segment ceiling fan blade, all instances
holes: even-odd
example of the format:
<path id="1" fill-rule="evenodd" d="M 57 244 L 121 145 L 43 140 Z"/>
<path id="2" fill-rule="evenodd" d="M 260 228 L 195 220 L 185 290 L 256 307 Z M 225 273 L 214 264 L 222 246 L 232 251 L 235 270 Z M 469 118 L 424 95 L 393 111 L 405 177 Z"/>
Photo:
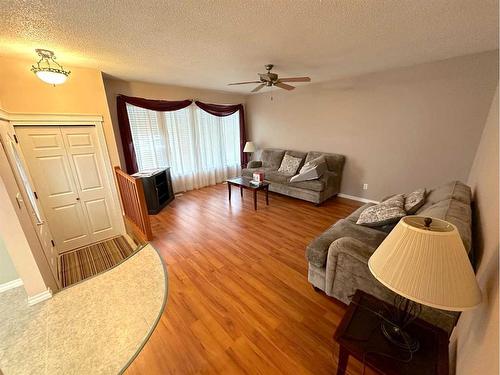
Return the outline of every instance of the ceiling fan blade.
<path id="1" fill-rule="evenodd" d="M 262 81 L 248 81 L 244 82 L 240 82 L 227 84 L 230 85 L 237 85 L 246 84 L 259 83 Z"/>
<path id="2" fill-rule="evenodd" d="M 252 93 L 255 92 L 259 91 L 260 90 L 267 85 L 265 84 L 260 84 L 251 91 Z"/>
<path id="3" fill-rule="evenodd" d="M 280 78 L 279 81 L 282 82 L 310 82 L 311 80 L 311 78 L 309 77 L 293 77 L 289 78 Z"/>
<path id="4" fill-rule="evenodd" d="M 274 84 L 276 86 L 286 90 L 291 90 L 295 89 L 295 87 L 284 83 L 278 82 Z"/>

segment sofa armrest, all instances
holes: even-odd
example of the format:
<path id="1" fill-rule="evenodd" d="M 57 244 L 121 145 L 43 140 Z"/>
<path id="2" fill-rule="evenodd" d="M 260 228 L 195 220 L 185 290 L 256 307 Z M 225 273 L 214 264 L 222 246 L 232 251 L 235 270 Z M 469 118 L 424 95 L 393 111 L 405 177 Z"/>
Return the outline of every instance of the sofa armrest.
<path id="1" fill-rule="evenodd" d="M 253 160 L 249 162 L 248 161 L 247 168 L 258 168 L 262 167 L 262 161 L 255 160 Z"/>
<path id="2" fill-rule="evenodd" d="M 329 248 L 326 262 L 325 289 L 329 294 L 332 291 L 335 278 L 337 272 L 340 267 L 359 278 L 363 278 L 370 282 L 373 278 L 367 266 L 368 260 L 375 250 L 376 248 L 368 245 L 358 240 L 351 237 L 343 237 L 333 241 Z M 343 302 L 349 303 L 345 299 Z"/>
<path id="3" fill-rule="evenodd" d="M 337 194 L 340 190 L 340 176 L 335 172 L 330 171 L 326 170 L 320 179 L 321 180 L 325 182 L 325 192 L 327 192 L 328 196 L 331 196 Z"/>

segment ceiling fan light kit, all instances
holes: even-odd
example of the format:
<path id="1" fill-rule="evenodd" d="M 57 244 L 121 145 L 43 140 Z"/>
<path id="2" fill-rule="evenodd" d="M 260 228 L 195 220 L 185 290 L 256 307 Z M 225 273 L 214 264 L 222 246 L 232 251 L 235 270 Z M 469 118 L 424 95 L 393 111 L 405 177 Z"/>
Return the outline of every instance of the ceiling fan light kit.
<path id="1" fill-rule="evenodd" d="M 311 82 L 310 77 L 299 77 L 279 78 L 278 74 L 271 72 L 274 66 L 273 64 L 265 64 L 266 73 L 258 73 L 260 80 L 253 81 L 249 81 L 233 83 L 227 84 L 230 85 L 257 84 L 258 84 L 251 92 L 253 93 L 258 91 L 265 87 L 271 87 L 275 86 L 289 91 L 295 89 L 295 87 L 284 82 Z"/>
<path id="2" fill-rule="evenodd" d="M 56 58 L 53 51 L 48 50 L 44 49 L 35 49 L 36 53 L 40 56 L 40 60 L 35 64 L 37 65 L 32 65 L 31 71 L 36 74 L 38 78 L 45 82 L 54 86 L 64 83 L 68 77 L 71 72 L 63 68 L 60 64 L 55 61 Z"/>

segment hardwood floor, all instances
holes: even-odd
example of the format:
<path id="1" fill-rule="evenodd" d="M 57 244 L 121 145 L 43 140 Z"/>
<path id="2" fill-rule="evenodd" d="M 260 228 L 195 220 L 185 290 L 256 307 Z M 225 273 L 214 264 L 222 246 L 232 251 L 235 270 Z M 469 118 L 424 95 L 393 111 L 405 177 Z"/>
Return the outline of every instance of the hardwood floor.
<path id="1" fill-rule="evenodd" d="M 307 264 L 303 253 L 310 240 L 339 219 L 345 217 L 359 206 L 357 202 L 340 198 L 331 199 L 319 207 L 309 203 L 270 193 L 270 206 L 265 205 L 264 194 L 259 194 L 259 208 L 254 212 L 251 192 L 245 190 L 243 199 L 237 194 L 233 194 L 232 203 L 228 202 L 226 185 L 218 185 L 190 192 L 178 197 L 158 215 L 150 217 L 155 238 L 152 242 L 168 265 L 169 291 L 167 305 L 158 325 L 145 347 L 127 370 L 127 375 L 144 374 L 238 373 L 285 374 L 332 374 L 336 371 L 337 349 L 332 338 L 333 333 L 345 310 L 344 306 L 321 293 L 315 292 L 307 280 Z M 359 363 L 350 364 L 349 373 L 353 374 L 362 372 Z"/>

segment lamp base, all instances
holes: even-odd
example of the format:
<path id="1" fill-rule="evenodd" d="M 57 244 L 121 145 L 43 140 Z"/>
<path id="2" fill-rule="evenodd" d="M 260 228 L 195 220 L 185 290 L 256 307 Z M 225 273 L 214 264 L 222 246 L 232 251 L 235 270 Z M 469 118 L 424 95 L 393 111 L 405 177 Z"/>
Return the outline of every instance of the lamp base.
<path id="1" fill-rule="evenodd" d="M 420 346 L 418 339 L 410 335 L 402 329 L 395 325 L 385 321 L 382 321 L 381 325 L 381 329 L 384 336 L 394 345 L 402 349 L 408 350 L 412 352 L 416 352 Z"/>

